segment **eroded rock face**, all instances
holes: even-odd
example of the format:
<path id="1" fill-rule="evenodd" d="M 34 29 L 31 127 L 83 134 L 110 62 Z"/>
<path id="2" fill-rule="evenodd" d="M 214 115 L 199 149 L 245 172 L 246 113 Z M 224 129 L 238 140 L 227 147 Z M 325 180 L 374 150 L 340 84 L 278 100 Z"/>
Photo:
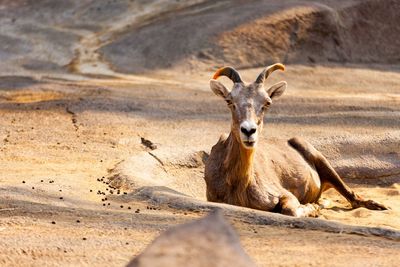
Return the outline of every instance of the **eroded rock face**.
<path id="1" fill-rule="evenodd" d="M 237 68 L 259 67 L 279 61 L 287 63 L 324 63 L 328 62 L 373 63 L 397 64 L 400 44 L 398 20 L 400 3 L 396 0 L 346 1 L 313 0 L 309 1 L 232 1 L 190 0 L 185 1 L 165 0 L 130 1 L 126 0 L 113 1 L 76 0 L 63 2 L 45 1 L 0 1 L 0 22 L 2 26 L 0 37 L 0 65 L 2 73 L 8 75 L 38 73 L 63 74 L 67 71 L 82 74 L 117 75 L 123 73 L 140 73 L 155 70 L 175 68 L 181 70 L 207 69 L 211 66 L 233 65 Z"/>
<path id="2" fill-rule="evenodd" d="M 182 266 L 205 267 L 214 266 L 226 267 L 237 266 L 250 267 L 255 265 L 243 249 L 235 232 L 219 211 L 215 211 L 206 217 L 202 219 L 182 225 L 178 226 L 167 231 L 153 241 L 144 251 L 144 252 L 132 260 L 127 266 L 132 267 L 153 266 L 151 267 L 166 266 L 173 266 L 177 267 Z"/>

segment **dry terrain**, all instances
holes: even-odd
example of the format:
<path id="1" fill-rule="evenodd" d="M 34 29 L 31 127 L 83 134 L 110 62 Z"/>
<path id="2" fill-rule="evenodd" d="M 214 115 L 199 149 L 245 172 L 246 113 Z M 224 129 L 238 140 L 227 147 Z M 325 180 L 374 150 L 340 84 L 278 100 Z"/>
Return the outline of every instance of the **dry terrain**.
<path id="1" fill-rule="evenodd" d="M 124 266 L 162 232 L 176 225 L 203 217 L 208 211 L 219 207 L 236 230 L 244 249 L 258 266 L 347 266 L 351 260 L 352 266 L 397 266 L 400 249 L 400 70 L 400 29 L 398 23 L 400 1 L 388 0 L 360 1 L 114 1 L 49 1 L 0 1 L 0 169 L 0 266 Z M 295 135 L 304 137 L 324 153 L 349 185 L 362 195 L 389 205 L 392 210 L 372 211 L 362 208 L 351 210 L 345 200 L 332 190 L 322 194 L 327 207 L 318 219 L 294 219 L 290 217 L 207 203 L 203 178 L 204 161 L 222 132 L 229 132 L 230 118 L 225 103 L 211 93 L 208 82 L 217 66 L 228 64 L 237 67 L 247 81 L 253 81 L 263 67 L 275 61 L 285 62 L 287 71 L 273 74 L 268 84 L 281 80 L 288 81 L 288 90 L 273 106 L 267 115 L 262 139 L 287 139 Z M 220 78 L 229 87 L 230 80 Z"/>

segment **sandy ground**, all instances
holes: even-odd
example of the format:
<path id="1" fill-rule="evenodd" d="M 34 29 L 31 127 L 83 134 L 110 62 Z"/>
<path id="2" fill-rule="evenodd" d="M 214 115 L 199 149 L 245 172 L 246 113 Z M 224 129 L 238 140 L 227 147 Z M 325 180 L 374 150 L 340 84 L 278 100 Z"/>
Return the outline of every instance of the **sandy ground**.
<path id="1" fill-rule="evenodd" d="M 126 190 L 110 195 L 106 184 L 99 180 L 119 163 L 134 155 L 150 152 L 142 143 L 142 137 L 158 145 L 154 153 L 169 152 L 174 158 L 179 151 L 209 151 L 221 133 L 229 131 L 229 117 L 225 104 L 208 90 L 209 71 L 183 77 L 171 72 L 159 72 L 149 77 L 132 77 L 128 80 L 83 78 L 79 81 L 51 78 L 38 81 L 29 78 L 3 77 L 0 81 L 0 134 L 1 144 L 0 171 L 0 265 L 5 266 L 94 266 L 122 266 L 141 251 L 161 232 L 170 227 L 202 216 L 205 212 L 193 210 L 179 210 L 123 197 Z M 359 225 L 384 227 L 400 230 L 399 211 L 400 177 L 395 172 L 398 168 L 399 131 L 400 73 L 392 66 L 378 66 L 366 68 L 359 65 L 310 67 L 291 64 L 285 73 L 277 73 L 272 80 L 286 79 L 289 84 L 288 92 L 275 105 L 266 119 L 264 138 L 287 138 L 298 134 L 315 143 L 331 159 L 339 159 L 338 167 L 351 165 L 356 169 L 365 164 L 370 166 L 369 172 L 381 174 L 375 178 L 349 177 L 345 180 L 364 196 L 380 201 L 392 207 L 390 211 L 349 210 L 345 200 L 331 190 L 322 196 L 331 201 L 331 208 L 324 210 L 320 219 Z M 282 266 L 325 265 L 334 266 L 347 265 L 350 257 L 354 266 L 395 266 L 398 262 L 400 242 L 380 237 L 371 237 L 262 225 L 253 225 L 238 219 L 228 218 L 237 230 L 245 250 L 259 266 L 276 265 Z M 182 167 L 167 166 L 167 173 L 176 178 L 171 186 L 200 199 L 204 199 L 201 165 L 191 169 L 183 163 Z M 251 80 L 260 69 L 243 70 L 244 79 Z M 384 160 L 393 164 L 378 168 Z M 372 155 L 376 155 L 375 161 L 363 160 Z M 342 147 L 334 149 L 336 144 L 342 143 Z M 107 195 L 97 195 L 98 189 Z"/>
<path id="2" fill-rule="evenodd" d="M 192 202 L 204 206 L 205 192 L 203 179 L 204 159 L 221 134 L 229 131 L 230 119 L 225 103 L 211 93 L 208 81 L 217 67 L 228 64 L 240 69 L 243 78 L 251 82 L 265 65 L 281 61 L 287 65 L 287 71 L 273 74 L 267 84 L 285 79 L 289 85 L 287 93 L 275 103 L 266 117 L 263 138 L 284 140 L 294 136 L 303 136 L 321 150 L 349 185 L 366 198 L 371 198 L 392 207 L 387 211 L 351 210 L 345 200 L 331 189 L 322 196 L 328 207 L 322 211 L 320 218 L 306 222 L 324 225 L 338 223 L 333 233 L 329 227 L 314 228 L 287 224 L 264 225 L 260 221 L 256 223 L 250 211 L 232 209 L 227 217 L 237 231 L 245 250 L 259 266 L 349 266 L 397 266 L 400 244 L 398 239 L 400 228 L 400 90 L 398 0 L 340 1 L 323 0 L 301 1 L 244 1 L 176 0 L 50 1 L 5 0 L 0 2 L 0 266 L 124 266 L 157 236 L 170 227 L 202 217 L 207 211 L 189 207 Z M 135 198 L 135 188 L 149 185 L 163 185 L 190 196 L 185 205 Z M 393 230 L 394 235 L 349 234 L 345 227 L 375 227 Z M 229 87 L 230 81 L 220 78 Z"/>

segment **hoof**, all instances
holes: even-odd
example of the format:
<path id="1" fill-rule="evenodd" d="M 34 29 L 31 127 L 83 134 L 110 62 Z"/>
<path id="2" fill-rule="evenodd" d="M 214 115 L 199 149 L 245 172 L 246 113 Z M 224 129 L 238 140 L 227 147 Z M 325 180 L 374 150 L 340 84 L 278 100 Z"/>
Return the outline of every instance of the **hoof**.
<path id="1" fill-rule="evenodd" d="M 389 210 L 390 208 L 384 205 L 373 200 L 360 200 L 353 203 L 352 202 L 352 207 L 355 208 L 364 207 L 370 210 Z"/>
<path id="2" fill-rule="evenodd" d="M 306 206 L 308 209 L 309 210 L 307 216 L 310 217 L 315 217 L 313 218 L 319 217 L 320 213 L 320 206 L 317 204 L 313 203 L 310 203 L 306 204 Z"/>

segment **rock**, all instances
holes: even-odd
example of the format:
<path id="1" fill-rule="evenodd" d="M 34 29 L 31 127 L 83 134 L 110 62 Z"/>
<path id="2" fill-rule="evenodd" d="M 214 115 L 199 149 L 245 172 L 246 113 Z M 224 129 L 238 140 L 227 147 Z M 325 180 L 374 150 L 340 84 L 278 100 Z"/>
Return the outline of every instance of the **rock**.
<path id="1" fill-rule="evenodd" d="M 235 232 L 228 222 L 223 217 L 221 211 L 216 211 L 201 219 L 175 227 L 166 231 L 153 241 L 144 251 L 144 252 L 132 260 L 127 266 L 132 267 L 150 266 L 155 267 L 175 266 L 176 267 L 183 266 L 202 267 L 217 266 L 224 267 L 222 266 L 250 267 L 255 265 L 243 249 Z"/>

